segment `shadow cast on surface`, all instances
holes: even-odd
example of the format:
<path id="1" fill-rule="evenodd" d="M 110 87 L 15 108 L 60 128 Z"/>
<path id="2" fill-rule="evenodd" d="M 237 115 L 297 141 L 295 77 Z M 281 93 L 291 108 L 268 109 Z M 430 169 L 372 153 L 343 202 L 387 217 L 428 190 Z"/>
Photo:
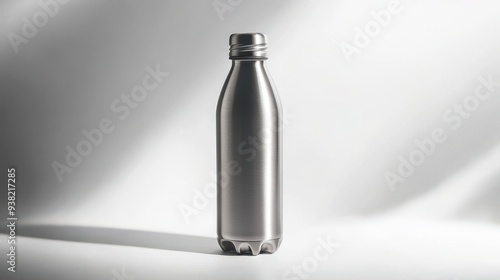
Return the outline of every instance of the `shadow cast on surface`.
<path id="1" fill-rule="evenodd" d="M 221 255 L 227 255 L 219 247 L 216 238 L 199 236 L 159 232 L 154 232 L 135 230 L 94 227 L 78 226 L 50 225 L 20 225 L 18 231 L 18 236 L 22 236 L 49 239 L 67 241 L 106 244 L 138 247 L 187 252 L 195 253 Z"/>

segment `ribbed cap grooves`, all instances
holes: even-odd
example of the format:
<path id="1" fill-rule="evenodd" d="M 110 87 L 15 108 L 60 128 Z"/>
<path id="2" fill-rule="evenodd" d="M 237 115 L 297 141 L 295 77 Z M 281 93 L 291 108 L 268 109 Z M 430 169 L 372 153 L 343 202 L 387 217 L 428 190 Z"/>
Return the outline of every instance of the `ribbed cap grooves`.
<path id="1" fill-rule="evenodd" d="M 266 53 L 267 47 L 267 35 L 260 33 L 237 33 L 231 35 L 229 40 L 230 48 L 229 59 L 267 59 Z"/>

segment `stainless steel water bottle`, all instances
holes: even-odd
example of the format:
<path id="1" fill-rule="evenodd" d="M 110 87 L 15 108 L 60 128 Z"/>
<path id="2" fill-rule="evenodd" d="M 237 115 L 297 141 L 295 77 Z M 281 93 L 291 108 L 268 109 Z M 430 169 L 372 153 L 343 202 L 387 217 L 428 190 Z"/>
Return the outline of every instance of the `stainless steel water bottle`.
<path id="1" fill-rule="evenodd" d="M 270 76 L 265 66 L 267 45 L 267 36 L 260 33 L 245 33 L 241 34 L 232 34 L 229 39 L 230 49 L 229 57 L 232 61 L 232 66 L 221 92 L 217 107 L 217 197 L 218 243 L 224 251 L 235 251 L 239 254 L 248 253 L 256 255 L 262 252 L 274 253 L 282 241 L 282 113 L 280 101 Z"/>

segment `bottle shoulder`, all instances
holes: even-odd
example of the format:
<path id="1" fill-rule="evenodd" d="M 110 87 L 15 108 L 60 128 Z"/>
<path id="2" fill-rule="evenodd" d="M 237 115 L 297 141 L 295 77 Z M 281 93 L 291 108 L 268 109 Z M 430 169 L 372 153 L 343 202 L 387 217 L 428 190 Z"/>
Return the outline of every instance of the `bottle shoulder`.
<path id="1" fill-rule="evenodd" d="M 218 102 L 218 112 L 224 108 L 227 110 L 236 109 L 244 109 L 244 111 L 261 110 L 267 108 L 274 111 L 281 111 L 281 106 L 278 94 L 275 86 L 269 72 L 262 61 L 257 63 L 233 63 L 223 86 Z"/>

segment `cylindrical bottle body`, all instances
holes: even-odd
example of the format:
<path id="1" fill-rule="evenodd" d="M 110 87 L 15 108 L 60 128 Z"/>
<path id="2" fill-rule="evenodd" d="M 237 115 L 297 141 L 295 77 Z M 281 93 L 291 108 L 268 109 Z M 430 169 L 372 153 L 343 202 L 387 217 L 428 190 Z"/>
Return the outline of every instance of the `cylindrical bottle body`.
<path id="1" fill-rule="evenodd" d="M 239 253 L 248 251 L 255 255 L 262 251 L 273 252 L 278 248 L 282 235 L 282 114 L 280 101 L 274 86 L 262 60 L 235 60 L 222 90 L 217 107 L 217 173 L 218 177 L 217 190 L 218 231 L 219 243 L 224 250 L 235 250 Z"/>

